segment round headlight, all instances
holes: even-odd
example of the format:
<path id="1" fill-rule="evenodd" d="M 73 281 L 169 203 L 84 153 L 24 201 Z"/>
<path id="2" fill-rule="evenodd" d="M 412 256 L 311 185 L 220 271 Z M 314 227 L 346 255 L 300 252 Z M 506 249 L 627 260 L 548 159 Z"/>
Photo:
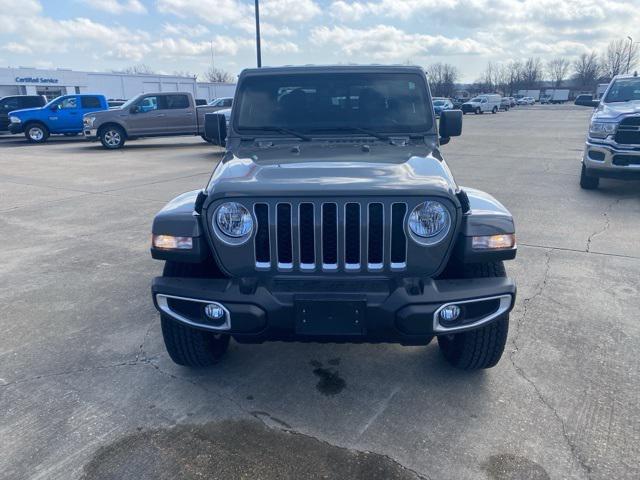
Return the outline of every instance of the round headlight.
<path id="1" fill-rule="evenodd" d="M 426 201 L 416 206 L 411 213 L 408 220 L 408 226 L 412 233 L 422 238 L 429 238 L 434 237 L 446 230 L 449 226 L 450 222 L 450 216 L 445 206 L 439 202 L 435 201 Z"/>
<path id="2" fill-rule="evenodd" d="M 218 228 L 223 234 L 233 238 L 247 237 L 253 229 L 253 219 L 248 209 L 239 203 L 233 202 L 228 202 L 221 205 L 217 210 L 215 217 L 215 221 Z"/>

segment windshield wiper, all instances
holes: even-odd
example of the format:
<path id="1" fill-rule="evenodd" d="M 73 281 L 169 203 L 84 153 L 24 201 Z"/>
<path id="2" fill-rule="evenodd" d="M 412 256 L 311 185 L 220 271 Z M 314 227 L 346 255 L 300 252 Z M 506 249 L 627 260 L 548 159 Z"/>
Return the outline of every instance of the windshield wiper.
<path id="1" fill-rule="evenodd" d="M 365 134 L 379 139 L 385 141 L 389 141 L 389 136 L 361 127 L 354 126 L 352 127 L 340 127 L 322 128 L 314 129 L 311 131 L 320 132 L 329 132 L 333 131 L 344 132 L 357 132 Z"/>
<path id="2" fill-rule="evenodd" d="M 296 137 L 304 141 L 312 141 L 311 137 L 305 135 L 290 129 L 281 127 L 276 127 L 264 126 L 260 127 L 252 128 L 252 130 L 265 131 L 270 131 L 282 133 L 291 135 Z"/>

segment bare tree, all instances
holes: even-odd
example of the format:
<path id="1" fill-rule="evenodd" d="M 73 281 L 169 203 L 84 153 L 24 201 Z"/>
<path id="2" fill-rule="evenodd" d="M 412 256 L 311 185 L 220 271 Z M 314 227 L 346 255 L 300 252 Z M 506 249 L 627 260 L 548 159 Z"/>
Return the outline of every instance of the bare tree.
<path id="1" fill-rule="evenodd" d="M 145 64 L 137 64 L 125 68 L 121 70 L 114 70 L 114 73 L 137 74 L 154 74 L 156 73 L 152 68 Z"/>
<path id="2" fill-rule="evenodd" d="M 601 66 L 598 60 L 598 55 L 596 51 L 592 51 L 591 53 L 582 53 L 573 63 L 574 77 L 581 88 L 591 90 L 595 88 L 601 73 Z"/>
<path id="3" fill-rule="evenodd" d="M 523 64 L 521 72 L 523 87 L 527 89 L 537 88 L 542 80 L 543 76 L 543 70 L 542 63 L 540 58 L 535 57 L 530 57 Z"/>
<path id="4" fill-rule="evenodd" d="M 570 61 L 565 58 L 559 57 L 548 61 L 546 66 L 548 78 L 553 82 L 555 88 L 559 88 L 563 82 L 566 78 L 569 71 L 570 65 Z"/>
<path id="5" fill-rule="evenodd" d="M 639 51 L 637 43 L 633 44 L 628 39 L 613 40 L 609 43 L 605 52 L 603 53 L 601 61 L 602 67 L 602 75 L 608 80 L 619 74 L 626 73 L 632 69 L 638 62 Z"/>
<path id="6" fill-rule="evenodd" d="M 522 66 L 521 62 L 517 61 L 513 61 L 506 65 L 507 87 L 509 95 L 513 95 L 521 85 L 522 79 Z"/>
<path id="7" fill-rule="evenodd" d="M 435 63 L 426 68 L 427 75 L 429 79 L 430 86 L 434 95 L 437 96 L 451 97 L 455 92 L 455 84 L 459 77 L 459 71 L 455 66 L 445 63 Z"/>
<path id="8" fill-rule="evenodd" d="M 233 77 L 230 73 L 226 71 L 212 66 L 205 73 L 205 78 L 210 82 L 229 83 L 233 81 Z"/>

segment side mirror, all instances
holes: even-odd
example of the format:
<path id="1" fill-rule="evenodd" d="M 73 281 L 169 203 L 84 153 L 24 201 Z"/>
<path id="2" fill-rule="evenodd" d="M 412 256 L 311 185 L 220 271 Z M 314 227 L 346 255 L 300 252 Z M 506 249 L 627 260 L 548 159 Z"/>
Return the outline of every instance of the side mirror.
<path id="1" fill-rule="evenodd" d="M 462 124 L 463 114 L 461 110 L 445 110 L 440 113 L 439 128 L 440 144 L 443 145 L 449 142 L 450 137 L 460 136 L 462 132 Z"/>
<path id="2" fill-rule="evenodd" d="M 225 146 L 227 134 L 227 124 L 225 114 L 209 113 L 205 114 L 204 131 L 204 137 L 212 144 L 220 146 Z"/>
<path id="3" fill-rule="evenodd" d="M 133 114 L 139 113 L 140 109 L 139 106 L 135 105 L 137 106 L 132 106 L 130 109 L 130 113 Z"/>

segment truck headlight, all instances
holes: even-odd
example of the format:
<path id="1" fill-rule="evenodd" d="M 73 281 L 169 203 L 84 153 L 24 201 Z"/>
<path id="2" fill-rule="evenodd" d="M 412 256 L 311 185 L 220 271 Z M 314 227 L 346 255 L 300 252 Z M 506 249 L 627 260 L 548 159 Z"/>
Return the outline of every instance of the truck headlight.
<path id="1" fill-rule="evenodd" d="M 84 125 L 87 127 L 93 127 L 96 117 L 94 116 L 89 116 L 83 118 Z"/>
<path id="2" fill-rule="evenodd" d="M 21 123 L 21 119 L 15 116 L 10 116 L 9 119 L 11 123 Z"/>
<path id="3" fill-rule="evenodd" d="M 248 209 L 239 203 L 235 202 L 226 202 L 219 206 L 214 216 L 214 227 L 224 235 L 238 242 L 243 243 L 250 235 L 253 229 L 253 219 Z"/>
<path id="4" fill-rule="evenodd" d="M 610 135 L 615 135 L 617 127 L 617 123 L 613 122 L 609 122 L 593 121 L 590 125 L 589 134 L 591 137 L 598 138 L 605 138 Z"/>
<path id="5" fill-rule="evenodd" d="M 418 237 L 417 242 L 424 243 L 419 239 L 431 239 L 447 231 L 451 223 L 451 218 L 449 212 L 443 204 L 437 201 L 426 201 L 416 206 L 409 216 L 408 225 L 410 231 Z"/>

